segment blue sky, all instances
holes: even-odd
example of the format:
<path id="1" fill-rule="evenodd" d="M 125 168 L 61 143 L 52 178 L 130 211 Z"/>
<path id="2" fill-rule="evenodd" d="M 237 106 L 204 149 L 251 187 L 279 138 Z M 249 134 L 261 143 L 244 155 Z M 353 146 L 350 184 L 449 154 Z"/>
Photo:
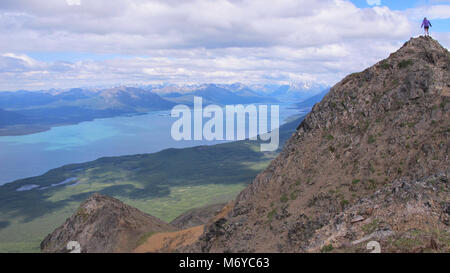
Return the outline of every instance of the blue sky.
<path id="1" fill-rule="evenodd" d="M 450 3 L 450 1 L 441 1 L 419 0 L 417 1 L 411 0 L 360 0 L 354 0 L 350 1 L 352 2 L 358 7 L 364 8 L 371 7 L 378 5 L 383 5 L 388 7 L 393 10 L 405 10 L 411 8 L 413 8 L 426 5 L 431 5 L 439 3 L 441 4 L 446 3 Z"/>
<path id="2" fill-rule="evenodd" d="M 121 58 L 130 58 L 130 56 L 123 55 L 119 54 L 104 54 L 100 53 L 98 54 L 94 52 L 66 52 L 62 51 L 50 52 L 42 52 L 30 51 L 26 53 L 30 57 L 36 60 L 48 62 L 64 61 L 69 62 L 75 62 L 85 60 L 100 61 L 111 60 Z"/>
<path id="3" fill-rule="evenodd" d="M 23 89 L 31 90 L 88 86 L 127 84 L 156 84 L 160 83 L 189 84 L 214 82 L 219 83 L 240 82 L 250 84 L 270 83 L 287 84 L 317 83 L 334 84 L 347 74 L 361 70 L 386 57 L 410 38 L 421 34 L 420 24 L 423 17 L 427 16 L 433 23 L 431 35 L 446 47 L 450 47 L 450 1 L 430 0 L 411 1 L 369 0 L 214 0 L 114 0 L 47 0 L 43 1 L 27 0 L 1 0 L 0 8 L 0 91 Z"/>
<path id="4" fill-rule="evenodd" d="M 442 0 L 415 0 L 417 1 L 409 0 L 352 0 L 351 2 L 355 4 L 358 8 L 371 8 L 375 6 L 387 6 L 390 10 L 405 11 L 411 9 L 429 6 L 438 5 L 450 5 L 450 1 Z M 433 18 L 432 23 L 434 28 L 433 31 L 438 32 L 450 32 L 450 19 L 439 19 Z M 430 16 L 425 13 L 423 13 L 423 17 Z M 416 24 L 421 24 L 420 19 Z"/>

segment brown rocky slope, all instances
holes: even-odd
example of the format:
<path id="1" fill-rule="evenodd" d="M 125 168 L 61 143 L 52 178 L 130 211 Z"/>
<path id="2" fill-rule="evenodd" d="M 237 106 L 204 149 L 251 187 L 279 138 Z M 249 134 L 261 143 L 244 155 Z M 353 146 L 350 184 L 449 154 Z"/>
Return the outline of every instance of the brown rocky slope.
<path id="1" fill-rule="evenodd" d="M 87 200 L 83 202 L 76 213 L 66 220 L 66 222 L 49 235 L 42 241 L 41 246 L 42 252 L 68 252 L 67 247 L 68 242 L 73 241 L 77 241 L 81 247 L 81 252 L 90 253 L 99 253 L 130 252 L 140 244 L 142 240 L 154 233 L 172 231 L 178 230 L 174 226 L 170 225 L 155 217 L 144 213 L 133 207 L 129 206 L 114 198 L 98 194 L 94 194 Z"/>
<path id="2" fill-rule="evenodd" d="M 228 214 L 209 223 L 197 243 L 180 251 L 203 252 L 307 252 L 330 251 L 367 251 L 361 244 L 371 239 L 378 239 L 384 251 L 449 251 L 450 239 L 448 216 L 450 212 L 449 175 L 449 138 L 450 53 L 437 42 L 430 37 L 419 37 L 406 42 L 403 47 L 388 58 L 361 72 L 350 75 L 334 86 L 326 97 L 314 107 L 285 146 L 283 151 L 237 198 Z"/>
<path id="3" fill-rule="evenodd" d="M 208 205 L 198 208 L 193 209 L 186 212 L 176 218 L 170 222 L 170 224 L 180 229 L 186 229 L 206 224 L 209 220 L 216 216 L 221 210 L 221 209 L 225 207 L 226 203 L 220 203 L 216 204 Z"/>

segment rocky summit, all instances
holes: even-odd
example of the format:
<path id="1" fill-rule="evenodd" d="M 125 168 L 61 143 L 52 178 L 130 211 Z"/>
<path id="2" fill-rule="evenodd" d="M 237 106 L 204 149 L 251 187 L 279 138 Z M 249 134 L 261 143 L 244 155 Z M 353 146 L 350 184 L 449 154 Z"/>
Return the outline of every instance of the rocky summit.
<path id="1" fill-rule="evenodd" d="M 41 246 L 42 252 L 69 252 L 67 246 L 69 242 L 74 241 L 78 242 L 83 253 L 106 253 L 131 252 L 145 237 L 157 232 L 168 231 L 175 231 L 176 228 L 155 217 L 144 213 L 133 207 L 129 206 L 114 198 L 98 194 L 94 194 L 80 206 L 76 213 L 66 220 L 66 222 L 49 235 L 42 241 Z"/>
<path id="2" fill-rule="evenodd" d="M 281 154 L 238 196 L 229 212 L 223 217 L 209 223 L 198 242 L 184 251 L 205 252 L 312 252 L 347 251 L 364 252 L 368 240 L 378 240 L 383 251 L 448 251 L 450 246 L 449 212 L 450 198 L 448 177 L 449 173 L 450 91 L 450 53 L 436 41 L 428 37 L 419 37 L 410 40 L 388 58 L 361 72 L 349 75 L 333 87 L 325 98 L 314 107 L 285 146 Z"/>

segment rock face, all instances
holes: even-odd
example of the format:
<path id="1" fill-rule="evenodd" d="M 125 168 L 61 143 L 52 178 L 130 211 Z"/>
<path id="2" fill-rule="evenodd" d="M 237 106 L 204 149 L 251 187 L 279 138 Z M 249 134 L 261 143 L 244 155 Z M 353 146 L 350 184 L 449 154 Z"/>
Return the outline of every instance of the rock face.
<path id="1" fill-rule="evenodd" d="M 170 224 L 180 229 L 185 229 L 206 224 L 209 220 L 216 216 L 221 210 L 221 209 L 225 207 L 226 203 L 222 203 L 220 204 L 215 204 L 206 206 L 199 208 L 193 209 L 179 216 L 173 220 Z"/>
<path id="2" fill-rule="evenodd" d="M 361 244 L 372 238 L 380 239 L 382 248 L 391 251 L 410 251 L 427 249 L 428 243 L 434 251 L 448 250 L 449 245 L 448 206 L 450 199 L 448 179 L 449 172 L 450 88 L 450 53 L 436 41 L 427 37 L 413 38 L 388 58 L 361 72 L 350 75 L 334 86 L 321 102 L 314 107 L 285 146 L 283 151 L 237 198 L 232 209 L 222 217 L 207 224 L 198 242 L 186 251 L 205 252 L 312 252 L 337 250 L 362 251 Z M 417 244 L 410 248 L 413 234 L 420 234 L 424 245 Z"/>
<path id="3" fill-rule="evenodd" d="M 449 204 L 450 183 L 447 182 L 448 173 L 441 173 L 418 180 L 413 180 L 406 178 L 399 179 L 382 188 L 371 195 L 359 200 L 331 219 L 328 224 L 317 230 L 309 244 L 310 250 L 316 252 L 330 250 L 337 252 L 366 252 L 368 242 L 374 240 L 380 243 L 382 251 L 390 253 L 419 252 L 431 252 L 436 251 L 450 253 L 450 214 L 445 211 Z"/>
<path id="4" fill-rule="evenodd" d="M 78 241 L 81 247 L 81 252 L 86 253 L 100 253 L 131 252 L 138 244 L 139 240 L 149 234 L 160 232 L 176 231 L 175 227 L 157 218 L 142 212 L 137 209 L 127 205 L 116 199 L 98 194 L 94 194 L 80 206 L 76 213 L 66 220 L 66 222 L 43 240 L 41 244 L 41 248 L 42 252 L 68 252 L 67 245 L 69 241 Z"/>

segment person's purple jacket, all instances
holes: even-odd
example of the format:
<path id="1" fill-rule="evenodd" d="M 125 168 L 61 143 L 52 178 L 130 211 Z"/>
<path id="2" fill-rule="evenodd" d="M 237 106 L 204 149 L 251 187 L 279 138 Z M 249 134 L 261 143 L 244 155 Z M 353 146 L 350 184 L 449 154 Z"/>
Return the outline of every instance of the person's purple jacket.
<path id="1" fill-rule="evenodd" d="M 424 19 L 421 27 L 430 28 L 428 27 L 432 26 L 430 21 L 426 19 Z"/>

